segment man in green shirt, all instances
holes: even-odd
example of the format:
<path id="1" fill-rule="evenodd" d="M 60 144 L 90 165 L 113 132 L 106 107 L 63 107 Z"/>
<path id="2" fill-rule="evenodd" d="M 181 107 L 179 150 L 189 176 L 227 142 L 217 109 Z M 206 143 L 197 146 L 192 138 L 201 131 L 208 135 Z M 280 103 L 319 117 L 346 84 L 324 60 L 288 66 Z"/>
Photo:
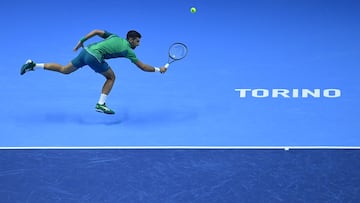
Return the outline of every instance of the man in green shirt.
<path id="1" fill-rule="evenodd" d="M 111 90 L 115 81 L 115 75 L 111 67 L 106 63 L 105 59 L 124 57 L 129 59 L 133 63 L 142 70 L 148 72 L 155 72 L 166 73 L 167 68 L 163 67 L 159 68 L 142 63 L 136 56 L 133 50 L 140 44 L 141 34 L 134 30 L 128 31 L 126 39 L 121 38 L 115 34 L 102 30 L 93 30 L 78 42 L 74 49 L 76 52 L 80 47 L 84 47 L 83 43 L 87 40 L 95 36 L 103 37 L 103 40 L 97 43 L 91 44 L 83 49 L 76 58 L 74 58 L 71 62 L 64 66 L 56 63 L 36 63 L 31 60 L 27 60 L 20 70 L 20 74 L 22 75 L 29 71 L 33 71 L 37 69 L 51 70 L 65 74 L 69 74 L 86 65 L 92 68 L 96 72 L 102 74 L 106 79 L 106 80 L 103 86 L 99 101 L 96 105 L 96 110 L 107 114 L 112 114 L 116 113 L 105 105 L 105 101 Z"/>

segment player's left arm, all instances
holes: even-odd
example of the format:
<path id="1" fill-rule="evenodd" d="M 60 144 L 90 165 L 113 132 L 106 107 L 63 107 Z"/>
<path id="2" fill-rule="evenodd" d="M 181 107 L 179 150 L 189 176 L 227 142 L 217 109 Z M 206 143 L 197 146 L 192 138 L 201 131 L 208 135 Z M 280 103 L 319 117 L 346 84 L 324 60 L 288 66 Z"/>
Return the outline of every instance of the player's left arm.
<path id="1" fill-rule="evenodd" d="M 159 68 L 151 66 L 147 64 L 142 63 L 140 60 L 137 60 L 135 63 L 136 66 L 142 70 L 146 72 L 155 72 L 159 71 L 160 73 L 164 73 L 168 70 L 164 67 Z"/>
<path id="2" fill-rule="evenodd" d="M 98 37 L 106 38 L 112 34 L 104 30 L 94 29 L 96 30 L 93 30 L 86 35 L 78 42 L 74 49 L 74 51 L 76 51 L 81 47 L 83 47 L 83 43 L 87 40 L 95 36 L 100 36 Z"/>

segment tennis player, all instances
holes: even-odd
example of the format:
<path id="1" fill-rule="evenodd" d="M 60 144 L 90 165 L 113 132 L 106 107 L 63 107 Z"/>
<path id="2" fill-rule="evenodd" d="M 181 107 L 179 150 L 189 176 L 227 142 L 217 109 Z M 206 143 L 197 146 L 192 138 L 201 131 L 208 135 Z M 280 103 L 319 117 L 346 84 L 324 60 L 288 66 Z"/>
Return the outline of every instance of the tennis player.
<path id="1" fill-rule="evenodd" d="M 65 74 L 69 74 L 86 65 L 92 68 L 96 72 L 102 74 L 106 79 L 98 102 L 95 107 L 96 111 L 108 114 L 114 114 L 115 112 L 105 105 L 106 100 L 115 82 L 115 75 L 112 69 L 104 59 L 107 59 L 123 57 L 127 58 L 138 67 L 142 70 L 148 72 L 156 72 L 165 73 L 168 68 L 162 67 L 160 68 L 151 66 L 143 63 L 137 58 L 133 50 L 140 44 L 141 34 L 135 30 L 131 30 L 127 33 L 126 40 L 114 34 L 104 30 L 93 30 L 80 40 L 75 47 L 73 51 L 77 51 L 80 47 L 84 48 L 74 59 L 65 66 L 55 63 L 36 63 L 29 59 L 22 67 L 20 73 L 22 75 L 29 71 L 33 71 L 37 69 L 51 70 Z M 99 42 L 91 44 L 86 47 L 84 47 L 84 42 L 94 36 L 98 36 L 104 39 Z"/>

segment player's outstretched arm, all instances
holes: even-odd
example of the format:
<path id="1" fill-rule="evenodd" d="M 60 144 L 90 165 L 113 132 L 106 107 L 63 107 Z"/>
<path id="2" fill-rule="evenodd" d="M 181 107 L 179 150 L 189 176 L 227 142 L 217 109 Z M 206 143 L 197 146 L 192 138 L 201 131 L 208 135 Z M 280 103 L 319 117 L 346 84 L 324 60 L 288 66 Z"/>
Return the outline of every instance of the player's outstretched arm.
<path id="1" fill-rule="evenodd" d="M 80 40 L 74 48 L 73 50 L 76 51 L 81 47 L 83 47 L 83 43 L 87 40 L 95 36 L 100 36 L 100 37 L 104 36 L 105 32 L 104 30 L 94 29 L 96 30 L 94 30 L 90 32 L 84 37 Z"/>
<path id="2" fill-rule="evenodd" d="M 137 66 L 137 67 L 146 72 L 156 72 L 165 73 L 167 70 L 167 68 L 163 67 L 160 68 L 154 67 L 151 66 L 143 63 L 139 60 L 135 63 Z"/>

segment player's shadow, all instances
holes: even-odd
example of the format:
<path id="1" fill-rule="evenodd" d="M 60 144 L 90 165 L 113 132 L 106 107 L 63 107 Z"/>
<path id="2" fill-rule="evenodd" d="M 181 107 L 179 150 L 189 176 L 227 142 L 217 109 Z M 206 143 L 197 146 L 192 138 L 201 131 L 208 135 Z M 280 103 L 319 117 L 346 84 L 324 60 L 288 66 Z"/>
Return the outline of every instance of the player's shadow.
<path id="1" fill-rule="evenodd" d="M 168 125 L 190 121 L 196 119 L 197 115 L 196 111 L 183 110 L 165 109 L 151 109 L 144 111 L 130 111 L 123 109 L 122 111 L 114 115 L 109 115 L 101 113 L 95 112 L 62 112 L 58 111 L 48 112 L 33 112 L 19 116 L 18 114 L 16 120 L 27 124 L 42 124 L 40 125 L 49 124 L 66 124 L 70 125 L 74 124 L 83 125 L 120 125 L 125 123 L 128 125 L 140 125 L 145 126 L 157 124 L 168 124 Z"/>
<path id="2" fill-rule="evenodd" d="M 109 115 L 101 113 L 96 112 L 92 112 L 85 115 L 77 114 L 73 114 L 69 115 L 65 114 L 61 115 L 62 114 L 49 115 L 48 113 L 47 118 L 47 120 L 51 122 L 64 122 L 75 123 L 83 125 L 116 125 L 120 124 L 124 121 L 123 120 L 120 116 L 121 115 Z"/>
<path id="3" fill-rule="evenodd" d="M 117 115 L 107 115 L 96 112 L 92 112 L 87 114 L 63 112 L 52 112 L 50 113 L 38 113 L 35 115 L 27 115 L 17 119 L 18 121 L 22 121 L 27 123 L 46 124 L 71 124 L 92 125 L 117 125 L 122 123 L 123 121 L 121 117 Z"/>
<path id="4" fill-rule="evenodd" d="M 155 109 L 151 110 L 142 112 L 134 112 L 126 113 L 123 119 L 124 123 L 125 121 L 130 125 L 134 124 L 135 125 L 140 125 L 144 126 L 151 125 L 157 125 L 161 124 L 162 125 L 164 124 L 169 125 L 178 123 L 182 123 L 186 122 L 191 121 L 197 118 L 197 113 L 194 111 L 182 111 L 171 109 Z"/>

